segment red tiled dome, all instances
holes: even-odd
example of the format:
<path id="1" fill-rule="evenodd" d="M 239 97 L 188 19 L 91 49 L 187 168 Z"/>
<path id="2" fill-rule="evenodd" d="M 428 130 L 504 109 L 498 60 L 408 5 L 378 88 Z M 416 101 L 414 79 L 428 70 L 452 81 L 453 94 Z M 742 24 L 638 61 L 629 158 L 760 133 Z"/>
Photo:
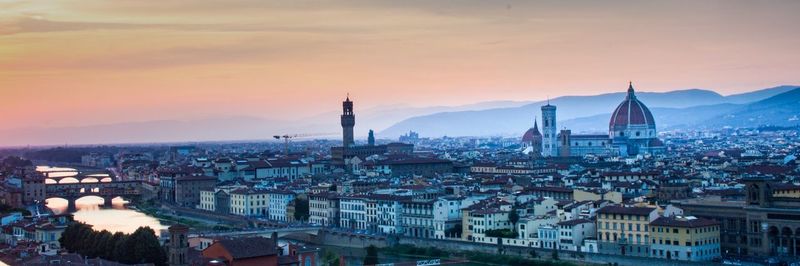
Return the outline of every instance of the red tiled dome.
<path id="1" fill-rule="evenodd" d="M 622 130 L 628 128 L 629 125 L 645 125 L 649 128 L 655 128 L 655 123 L 652 115 L 649 109 L 641 102 L 636 97 L 631 83 L 628 89 L 628 94 L 626 98 L 615 110 L 612 114 L 609 124 L 610 131 Z"/>
<path id="2" fill-rule="evenodd" d="M 522 141 L 525 142 L 530 142 L 534 141 L 535 137 L 537 137 L 541 138 L 542 135 L 541 134 L 538 129 L 538 125 L 535 121 L 534 127 L 529 129 L 530 130 L 526 131 L 522 138 Z"/>

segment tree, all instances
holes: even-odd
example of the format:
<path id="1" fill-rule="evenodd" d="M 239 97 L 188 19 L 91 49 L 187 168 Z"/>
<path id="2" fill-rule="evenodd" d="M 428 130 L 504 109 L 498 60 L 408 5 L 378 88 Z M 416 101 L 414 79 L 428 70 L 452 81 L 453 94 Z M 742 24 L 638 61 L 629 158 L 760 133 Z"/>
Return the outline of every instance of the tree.
<path id="1" fill-rule="evenodd" d="M 509 213 L 508 217 L 509 221 L 510 221 L 515 229 L 516 229 L 516 225 L 520 218 L 516 205 L 514 205 Z"/>
<path id="2" fill-rule="evenodd" d="M 306 221 L 310 217 L 309 210 L 309 201 L 306 199 L 302 199 L 298 197 L 299 198 L 295 198 L 294 203 L 295 208 L 294 217 L 296 221 Z"/>
<path id="3" fill-rule="evenodd" d="M 537 254 L 536 250 L 532 249 L 529 251 L 529 255 L 533 258 L 538 258 L 538 254 Z"/>
<path id="4" fill-rule="evenodd" d="M 85 224 L 76 222 L 71 224 L 65 228 L 64 233 L 63 231 L 59 240 L 60 245 L 68 251 L 71 252 L 75 252 L 76 245 L 78 242 L 78 236 L 82 226 L 86 226 Z"/>
<path id="5" fill-rule="evenodd" d="M 105 247 L 103 258 L 110 260 L 116 260 L 117 256 L 118 255 L 116 251 L 118 246 L 121 246 L 125 242 L 127 238 L 126 234 L 119 232 L 113 234 L 108 243 Z"/>
<path id="6" fill-rule="evenodd" d="M 91 240 L 91 235 L 93 231 L 90 226 L 84 224 L 84 226 L 79 227 L 75 240 L 74 247 L 75 252 L 83 254 L 86 252 L 86 246 L 90 244 L 89 243 Z"/>
<path id="7" fill-rule="evenodd" d="M 105 256 L 106 252 L 106 248 L 112 240 L 113 235 L 107 230 L 103 230 L 97 234 L 97 238 L 91 251 L 91 255 L 86 255 L 92 257 L 99 257 L 107 259 Z"/>
<path id="8" fill-rule="evenodd" d="M 558 249 L 554 249 L 552 252 L 551 256 L 552 260 L 559 260 L 559 256 Z"/>
<path id="9" fill-rule="evenodd" d="M 489 230 L 485 230 L 484 234 L 489 237 L 506 238 L 514 238 L 518 237 L 516 231 L 508 229 L 493 229 Z"/>
<path id="10" fill-rule="evenodd" d="M 335 253 L 328 251 L 326 251 L 323 257 L 323 265 L 332 266 L 339 266 L 339 258 Z"/>
<path id="11" fill-rule="evenodd" d="M 135 259 L 135 263 L 152 263 L 156 265 L 165 265 L 166 261 L 166 254 L 155 234 L 154 230 L 149 227 L 139 227 L 134 233 L 130 235 L 128 241 L 133 243 L 133 258 Z"/>
<path id="12" fill-rule="evenodd" d="M 59 240 L 61 246 L 70 252 L 75 252 L 87 257 L 94 258 L 99 257 L 110 260 L 128 264 L 151 263 L 155 265 L 166 265 L 166 253 L 152 229 L 148 227 L 140 227 L 133 234 L 129 235 L 119 232 L 112 234 L 108 230 L 99 231 L 95 231 L 88 225 L 77 222 L 66 227 Z"/>
<path id="13" fill-rule="evenodd" d="M 375 245 L 371 245 L 366 248 L 367 255 L 364 259 L 364 265 L 374 265 L 378 264 L 378 252 L 377 247 L 373 246 Z"/>
<path id="14" fill-rule="evenodd" d="M 133 241 L 130 240 L 130 235 L 125 234 L 115 245 L 113 255 L 113 260 L 119 262 L 123 263 L 132 264 L 135 262 L 135 258 L 133 256 Z"/>

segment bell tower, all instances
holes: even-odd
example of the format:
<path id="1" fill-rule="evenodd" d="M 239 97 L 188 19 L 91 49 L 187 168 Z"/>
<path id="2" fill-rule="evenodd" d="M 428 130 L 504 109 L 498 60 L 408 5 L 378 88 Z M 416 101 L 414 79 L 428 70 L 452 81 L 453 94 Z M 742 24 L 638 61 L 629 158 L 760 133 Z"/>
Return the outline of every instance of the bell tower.
<path id="1" fill-rule="evenodd" d="M 552 105 L 551 106 L 549 100 L 547 105 L 541 107 L 543 121 L 542 134 L 543 135 L 542 140 L 543 145 L 542 152 L 543 157 L 549 157 L 558 156 L 559 153 L 557 136 L 556 115 L 556 106 Z"/>
<path id="2" fill-rule="evenodd" d="M 355 124 L 355 118 L 353 110 L 353 102 L 349 98 L 349 93 L 347 97 L 343 104 L 343 112 L 341 116 L 341 124 L 343 131 L 343 148 L 351 147 L 354 143 L 353 129 Z"/>
<path id="3" fill-rule="evenodd" d="M 188 241 L 187 236 L 189 228 L 187 226 L 180 224 L 176 224 L 169 227 L 168 230 L 170 237 L 168 248 L 168 264 L 171 266 L 189 266 L 187 255 L 188 255 Z"/>
<path id="4" fill-rule="evenodd" d="M 746 186 L 746 197 L 748 205 L 757 205 L 761 207 L 768 207 L 771 205 L 772 197 L 772 188 L 770 182 L 771 179 L 762 177 L 749 177 L 742 179 Z"/>

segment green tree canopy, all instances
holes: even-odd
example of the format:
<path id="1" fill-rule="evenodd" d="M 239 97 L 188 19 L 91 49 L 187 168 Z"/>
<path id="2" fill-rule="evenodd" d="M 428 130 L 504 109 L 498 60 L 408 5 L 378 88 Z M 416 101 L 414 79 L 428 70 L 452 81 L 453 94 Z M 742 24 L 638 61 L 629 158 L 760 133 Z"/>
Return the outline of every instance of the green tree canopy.
<path id="1" fill-rule="evenodd" d="M 364 259 L 364 265 L 375 265 L 379 263 L 378 260 L 378 250 L 376 246 L 372 245 L 371 245 L 366 248 L 367 253 Z"/>
<path id="2" fill-rule="evenodd" d="M 128 264 L 147 263 L 151 263 L 157 265 L 166 265 L 166 254 L 152 228 L 146 227 L 140 227 L 133 234 L 129 235 L 118 232 L 113 234 L 107 230 L 99 231 L 93 230 L 90 225 L 78 222 L 68 226 L 62 234 L 59 240 L 61 246 L 70 252 L 75 252 L 91 258 L 101 258 Z"/>

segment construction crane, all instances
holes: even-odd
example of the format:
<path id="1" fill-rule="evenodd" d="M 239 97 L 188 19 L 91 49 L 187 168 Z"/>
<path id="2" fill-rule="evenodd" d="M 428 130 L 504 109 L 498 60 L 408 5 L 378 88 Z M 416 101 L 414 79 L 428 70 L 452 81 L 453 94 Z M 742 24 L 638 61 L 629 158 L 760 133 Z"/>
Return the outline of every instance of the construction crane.
<path id="1" fill-rule="evenodd" d="M 288 156 L 289 152 L 289 140 L 291 139 L 302 138 L 314 137 L 325 136 L 334 135 L 338 133 L 314 133 L 312 134 L 290 134 L 278 135 L 274 135 L 273 138 L 277 140 L 284 139 L 284 155 Z"/>

